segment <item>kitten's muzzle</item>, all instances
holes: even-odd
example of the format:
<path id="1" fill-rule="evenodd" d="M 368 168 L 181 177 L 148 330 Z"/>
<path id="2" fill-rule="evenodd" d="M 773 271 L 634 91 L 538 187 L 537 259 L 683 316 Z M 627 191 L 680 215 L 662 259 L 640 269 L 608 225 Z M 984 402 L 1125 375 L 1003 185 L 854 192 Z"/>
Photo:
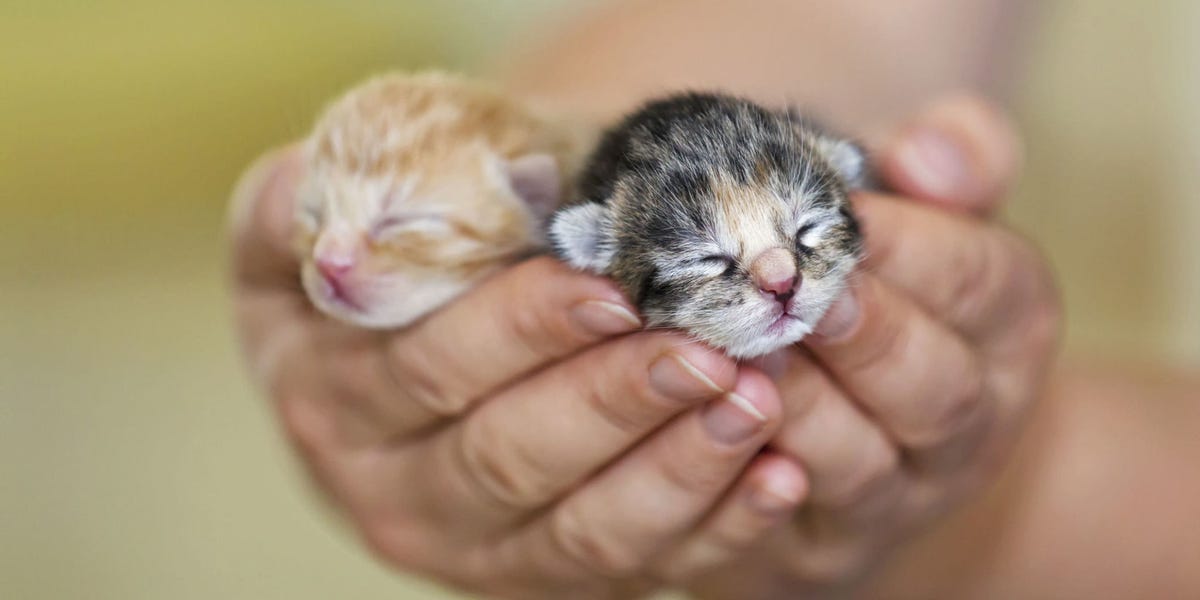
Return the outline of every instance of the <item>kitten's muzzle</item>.
<path id="1" fill-rule="evenodd" d="M 353 260 L 332 259 L 324 257 L 314 260 L 314 265 L 320 276 L 324 281 L 328 294 L 329 299 L 351 308 L 362 309 L 349 282 L 350 277 L 355 265 Z"/>
<path id="2" fill-rule="evenodd" d="M 777 247 L 766 250 L 759 254 L 752 262 L 749 270 L 753 282 L 763 294 L 785 305 L 791 300 L 801 283 L 801 277 L 798 271 L 794 255 L 786 249 Z"/>

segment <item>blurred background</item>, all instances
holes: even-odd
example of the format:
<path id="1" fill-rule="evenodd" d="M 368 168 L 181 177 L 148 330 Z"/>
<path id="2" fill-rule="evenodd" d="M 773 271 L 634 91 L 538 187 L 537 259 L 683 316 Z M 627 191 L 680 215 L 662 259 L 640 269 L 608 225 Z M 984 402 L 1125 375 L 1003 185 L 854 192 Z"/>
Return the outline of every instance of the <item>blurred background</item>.
<path id="1" fill-rule="evenodd" d="M 433 65 L 476 71 L 489 64 L 514 37 L 565 8 L 590 3 L 570 0 L 210 0 L 202 3 L 149 0 L 0 0 L 0 598 L 431 598 L 443 593 L 382 570 L 322 515 L 308 495 L 264 404 L 246 382 L 234 347 L 224 280 L 224 213 L 228 193 L 241 170 L 263 149 L 302 135 L 324 101 L 366 75 L 387 68 Z M 1193 0 L 1062 0 L 1044 11 L 1014 100 L 1029 143 L 1027 176 L 1009 218 L 1046 248 L 1062 278 L 1069 314 L 1067 352 L 1071 357 L 1196 367 L 1200 361 L 1200 10 Z"/>

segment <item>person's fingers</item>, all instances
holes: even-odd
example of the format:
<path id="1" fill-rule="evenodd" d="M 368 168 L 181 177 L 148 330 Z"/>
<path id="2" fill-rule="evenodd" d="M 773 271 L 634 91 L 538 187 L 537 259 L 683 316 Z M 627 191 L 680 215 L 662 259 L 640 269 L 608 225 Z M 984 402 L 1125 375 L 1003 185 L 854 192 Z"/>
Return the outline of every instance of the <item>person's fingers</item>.
<path id="1" fill-rule="evenodd" d="M 783 455 L 767 450 L 756 457 L 746 469 L 739 480 L 716 508 L 680 543 L 658 560 L 653 568 L 657 579 L 672 583 L 681 583 L 693 580 L 698 575 L 715 567 L 735 560 L 771 531 L 787 521 L 806 495 L 807 482 L 804 470 L 794 461 Z"/>
<path id="2" fill-rule="evenodd" d="M 878 173 L 885 186 L 905 196 L 951 208 L 985 215 L 997 208 L 1016 179 L 1020 167 L 1022 151 L 1014 125 L 1002 111 L 976 96 L 961 93 L 942 100 L 897 132 L 878 155 Z"/>
<path id="3" fill-rule="evenodd" d="M 233 193 L 230 208 L 231 276 L 239 337 L 253 376 L 265 387 L 270 388 L 278 376 L 276 367 L 280 356 L 294 350 L 301 330 L 293 323 L 305 307 L 303 295 L 298 294 L 298 266 L 289 244 L 292 214 L 292 199 L 301 168 L 300 154 L 296 147 L 287 147 L 264 156 L 242 176 Z"/>
<path id="4" fill-rule="evenodd" d="M 889 482 L 900 474 L 900 453 L 885 433 L 855 405 L 821 367 L 806 354 L 795 348 L 787 354 L 787 367 L 776 380 L 787 418 L 772 442 L 772 447 L 803 465 L 811 487 L 807 504 L 834 510 L 850 510 L 876 503 L 871 500 L 878 491 L 889 487 Z"/>
<path id="5" fill-rule="evenodd" d="M 301 150 L 297 144 L 274 151 L 260 158 L 241 178 L 232 195 L 229 218 L 232 244 L 233 274 L 238 285 L 256 287 L 281 286 L 290 291 L 299 290 L 298 275 L 299 265 L 292 246 L 294 196 L 303 168 Z"/>
<path id="6" fill-rule="evenodd" d="M 775 388 L 766 376 L 755 369 L 743 368 L 733 392 L 751 404 L 733 401 L 727 396 L 680 416 L 617 463 L 599 474 L 513 538 L 504 541 L 496 558 L 497 568 L 511 570 L 527 569 L 554 575 L 556 579 L 625 578 L 644 571 L 659 552 L 677 541 L 711 510 L 778 426 L 781 410 Z"/>
<path id="7" fill-rule="evenodd" d="M 248 172 L 235 193 L 231 213 L 234 248 L 234 270 L 243 334 L 253 356 L 263 344 L 289 345 L 303 333 L 306 344 L 315 345 L 323 358 L 315 363 L 338 394 L 370 412 L 379 432 L 373 438 L 402 436 L 419 431 L 447 417 L 459 415 L 484 394 L 554 359 L 565 356 L 607 337 L 637 329 L 641 324 L 633 309 L 609 280 L 573 271 L 550 258 L 536 258 L 501 273 L 429 317 L 397 333 L 382 334 L 347 328 L 308 309 L 308 302 L 298 282 L 299 265 L 291 243 L 294 195 L 303 168 L 300 150 L 295 145 L 267 156 Z M 367 344 L 370 352 L 351 352 Z"/>
<path id="8" fill-rule="evenodd" d="M 1031 303 L 1052 295 L 1043 283 L 1049 281 L 1034 249 L 1014 234 L 1000 227 L 893 197 L 862 192 L 853 199 L 866 244 L 864 267 L 884 281 L 907 294 L 925 310 L 973 340 L 980 340 L 1013 323 L 1014 316 L 1026 310 Z"/>
<path id="9" fill-rule="evenodd" d="M 427 442 L 413 447 L 396 473 L 393 497 L 405 493 L 404 487 L 414 481 L 426 481 L 427 512 L 459 527 L 479 529 L 507 524 L 555 500 L 683 410 L 732 391 L 738 374 L 734 361 L 677 333 L 653 332 L 627 337 L 586 351 L 497 394 L 468 417 L 439 432 Z M 755 410 L 746 400 L 735 395 L 729 396 L 749 413 Z"/>
<path id="10" fill-rule="evenodd" d="M 481 398 L 545 364 L 574 353 L 608 337 L 639 329 L 641 323 L 633 308 L 610 280 L 579 273 L 548 257 L 539 257 L 506 269 L 428 317 L 399 332 L 384 337 L 372 394 L 381 407 L 378 425 L 383 433 L 399 439 L 465 413 Z"/>
<path id="11" fill-rule="evenodd" d="M 974 350 L 950 330 L 924 313 L 906 298 L 870 274 L 863 274 L 852 289 L 839 299 L 808 340 L 808 347 L 843 389 L 898 443 L 910 454 L 932 454 L 964 437 L 987 415 L 990 408 L 986 400 L 985 373 Z"/>

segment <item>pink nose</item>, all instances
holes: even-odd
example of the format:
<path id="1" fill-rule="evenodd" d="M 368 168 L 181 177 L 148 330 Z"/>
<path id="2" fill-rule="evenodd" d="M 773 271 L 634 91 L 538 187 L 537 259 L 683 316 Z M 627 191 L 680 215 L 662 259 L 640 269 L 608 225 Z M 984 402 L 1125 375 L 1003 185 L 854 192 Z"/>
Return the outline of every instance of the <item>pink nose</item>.
<path id="1" fill-rule="evenodd" d="M 779 295 L 791 293 L 795 286 L 797 277 L 791 277 L 789 278 L 784 278 L 768 281 L 758 283 L 759 289 L 764 292 Z"/>
<path id="2" fill-rule="evenodd" d="M 792 295 L 801 281 L 792 254 L 783 248 L 771 248 L 762 253 L 752 261 L 750 271 L 753 281 L 763 293 L 773 295 L 779 301 L 786 302 Z"/>
<path id="3" fill-rule="evenodd" d="M 353 268 L 353 261 L 340 258 L 341 257 L 335 257 L 331 258 L 319 258 L 315 261 L 317 269 L 325 279 L 335 282 L 339 281 L 347 275 Z"/>

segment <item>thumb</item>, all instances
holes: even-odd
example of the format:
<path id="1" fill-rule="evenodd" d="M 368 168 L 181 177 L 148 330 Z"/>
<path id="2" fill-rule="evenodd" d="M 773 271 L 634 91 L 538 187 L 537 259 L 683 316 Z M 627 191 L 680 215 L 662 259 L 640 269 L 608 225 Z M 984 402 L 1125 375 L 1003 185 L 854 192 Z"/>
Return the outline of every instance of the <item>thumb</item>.
<path id="1" fill-rule="evenodd" d="M 936 102 L 921 115 L 900 129 L 884 146 L 877 162 L 881 183 L 900 194 L 953 209 L 979 214 L 987 214 L 997 209 L 1017 180 L 1022 156 L 1021 145 L 1015 126 L 1003 111 L 975 95 L 956 94 Z"/>
<path id="2" fill-rule="evenodd" d="M 270 153 L 260 159 L 242 176 L 233 193 L 229 213 L 229 236 L 232 243 L 233 273 L 238 283 L 257 285 L 261 284 L 295 286 L 299 266 L 292 248 L 292 229 L 295 194 L 303 169 L 303 162 L 298 146 L 293 145 Z"/>

